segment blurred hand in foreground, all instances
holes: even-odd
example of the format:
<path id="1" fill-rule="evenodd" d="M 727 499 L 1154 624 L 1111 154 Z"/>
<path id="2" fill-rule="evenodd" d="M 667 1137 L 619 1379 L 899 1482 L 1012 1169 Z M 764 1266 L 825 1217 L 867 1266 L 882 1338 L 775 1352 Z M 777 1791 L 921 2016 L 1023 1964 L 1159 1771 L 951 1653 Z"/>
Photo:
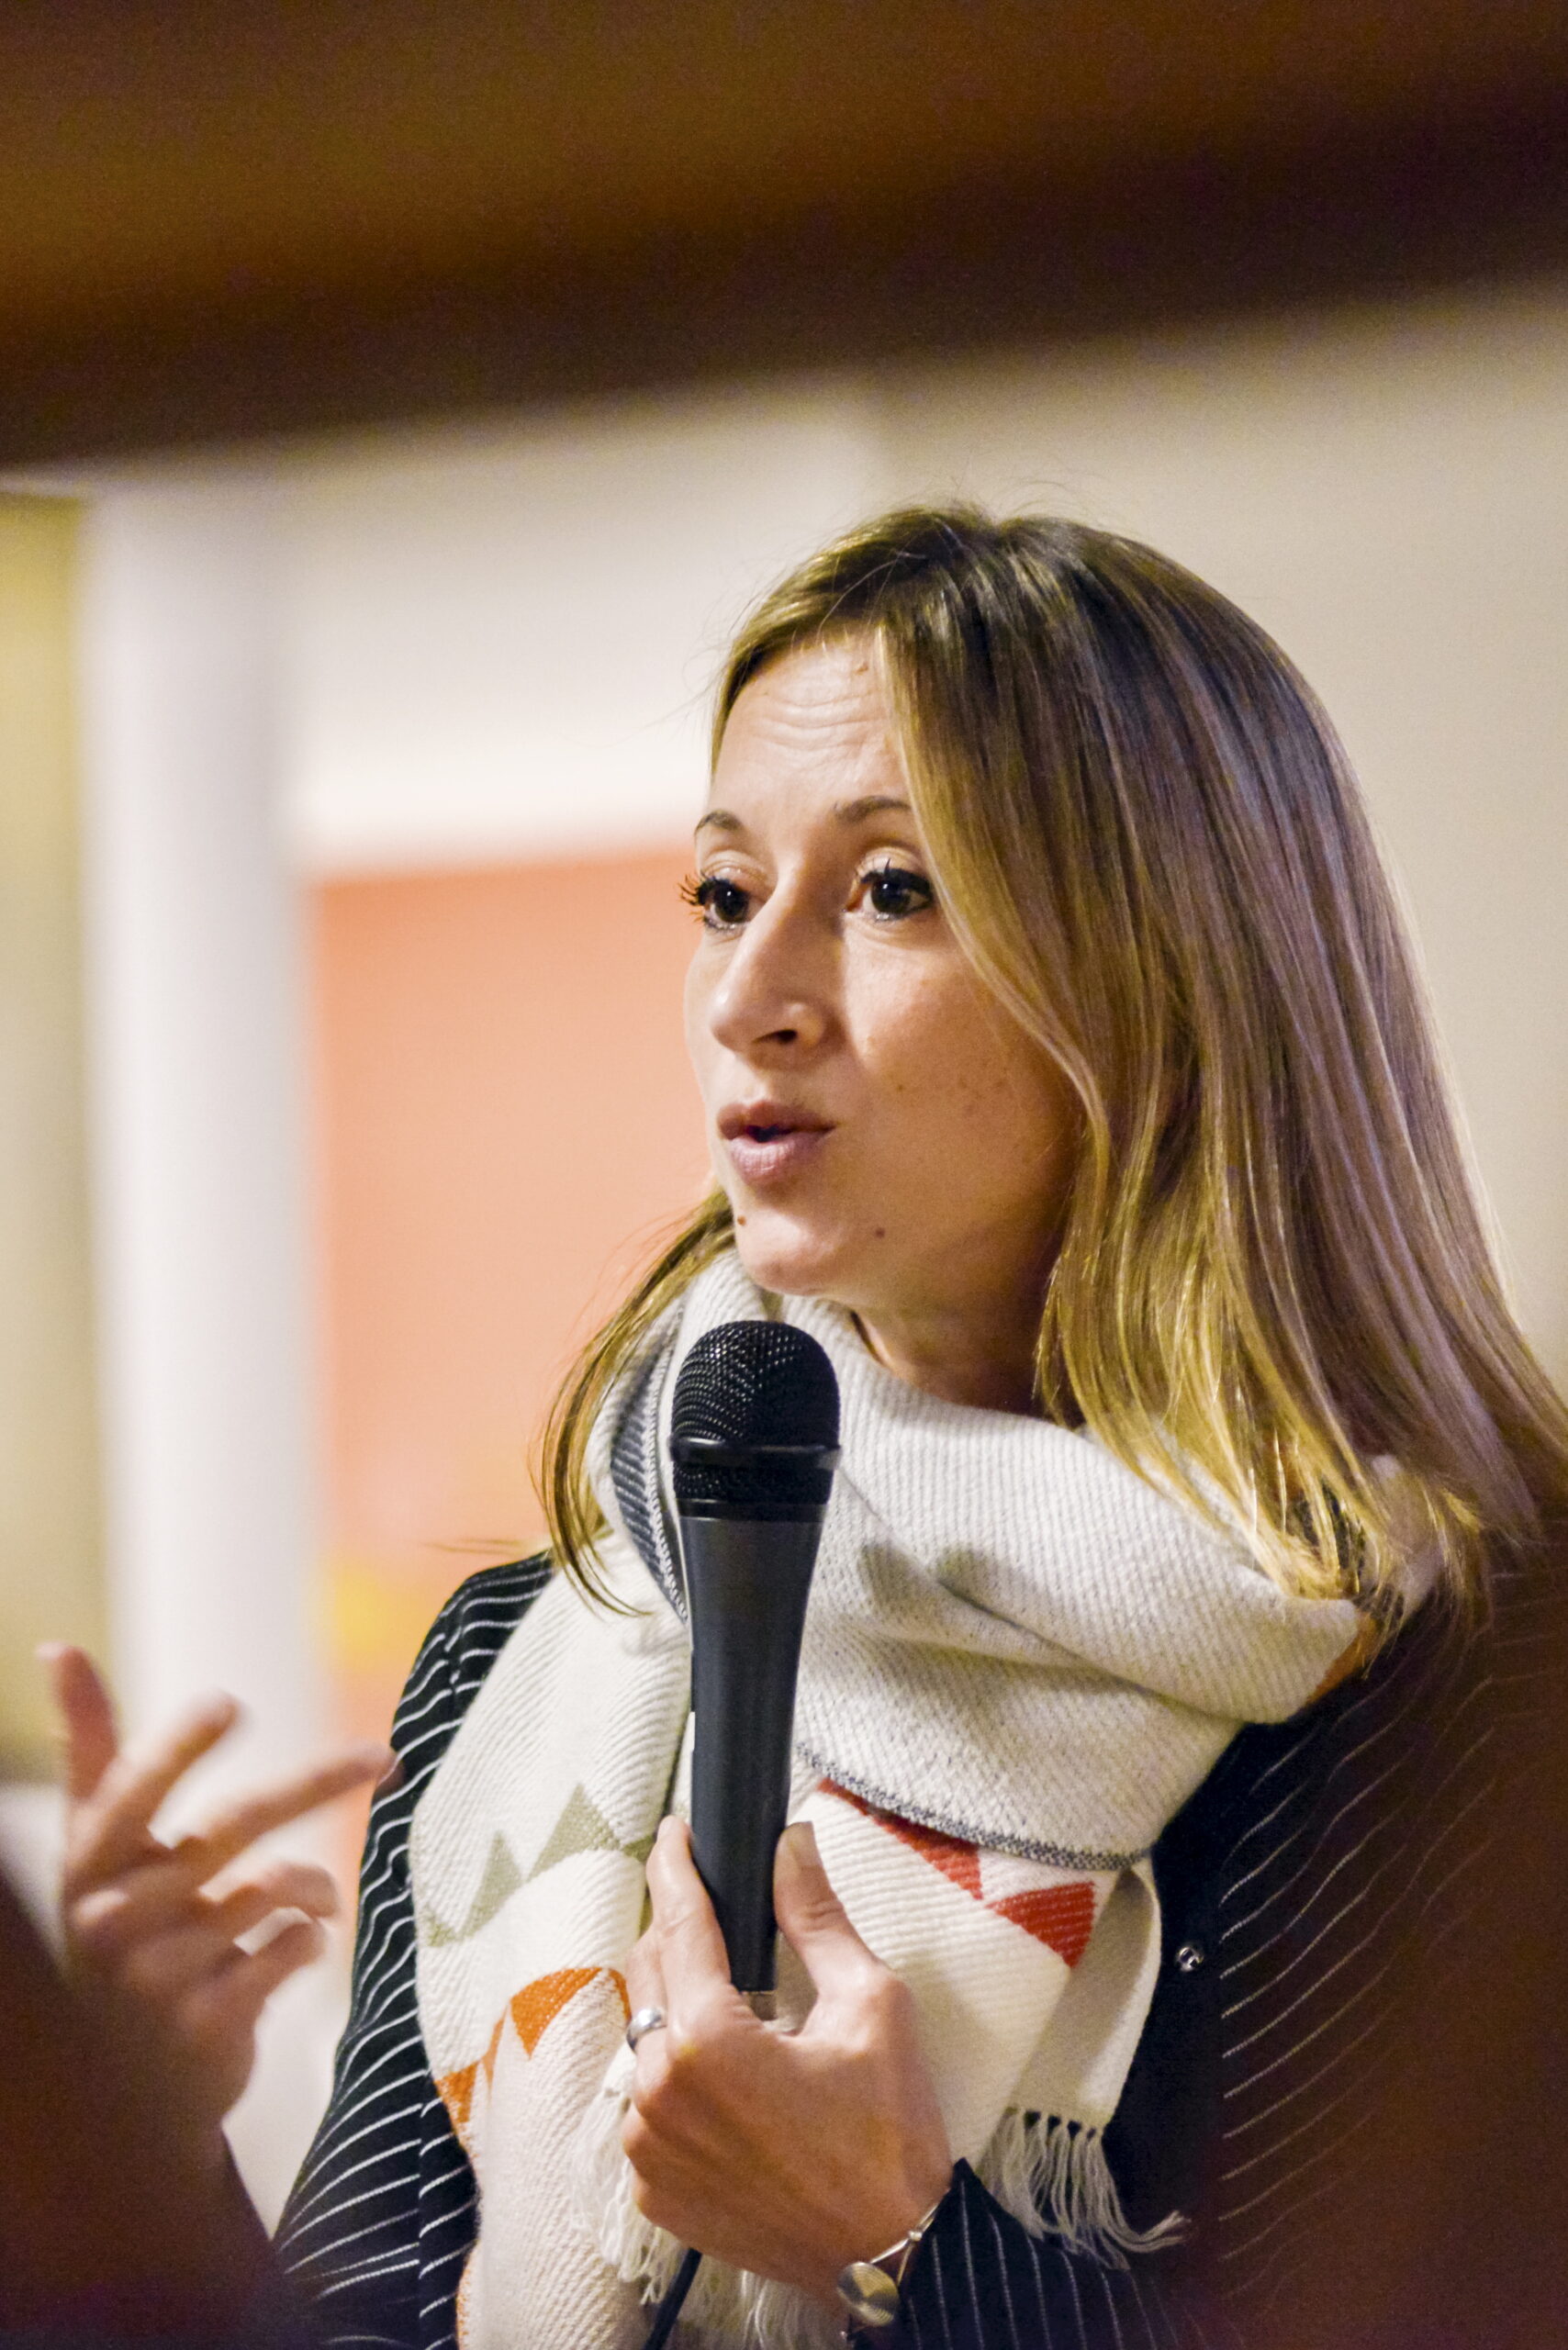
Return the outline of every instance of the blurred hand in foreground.
<path id="1" fill-rule="evenodd" d="M 92 1661 L 78 1648 L 61 1646 L 43 1651 L 62 1726 L 67 1814 L 61 1907 L 67 1968 L 99 2001 L 112 2028 L 129 2032 L 157 2061 L 169 2095 L 169 2121 L 189 2130 L 196 2151 L 216 2163 L 227 2159 L 219 2124 L 246 2087 L 254 2064 L 257 2023 L 267 2000 L 284 1981 L 321 1954 L 339 1898 L 331 1875 L 319 1865 L 271 1856 L 242 1863 L 256 1841 L 360 1786 L 383 1779 L 394 1762 L 388 1748 L 362 1744 L 217 1809 L 202 1829 L 164 1842 L 153 1830 L 161 1807 L 195 1763 L 217 1746 L 240 1717 L 237 1703 L 225 1695 L 207 1699 L 140 1751 L 122 1751 L 110 1694 Z"/>

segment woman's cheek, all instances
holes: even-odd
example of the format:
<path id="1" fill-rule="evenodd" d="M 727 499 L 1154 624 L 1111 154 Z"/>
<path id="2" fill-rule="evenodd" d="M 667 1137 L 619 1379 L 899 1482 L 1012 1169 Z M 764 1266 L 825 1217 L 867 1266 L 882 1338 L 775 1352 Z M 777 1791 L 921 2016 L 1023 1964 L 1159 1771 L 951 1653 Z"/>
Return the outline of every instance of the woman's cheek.
<path id="1" fill-rule="evenodd" d="M 694 966 L 689 970 L 684 997 L 684 1031 L 688 1055 L 702 1106 L 711 1120 L 719 1106 L 714 1098 L 717 1081 L 718 1051 L 708 1021 L 708 1004 L 711 990 L 705 976 Z"/>

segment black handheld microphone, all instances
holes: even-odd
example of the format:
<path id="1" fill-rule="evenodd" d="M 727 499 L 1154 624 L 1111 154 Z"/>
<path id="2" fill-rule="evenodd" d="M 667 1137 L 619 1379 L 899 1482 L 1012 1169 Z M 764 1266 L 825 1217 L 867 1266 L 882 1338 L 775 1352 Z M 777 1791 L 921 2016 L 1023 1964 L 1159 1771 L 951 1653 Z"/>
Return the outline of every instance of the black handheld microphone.
<path id="1" fill-rule="evenodd" d="M 839 1398 L 832 1363 L 816 1340 L 789 1325 L 750 1321 L 721 1326 L 694 1343 L 677 1380 L 670 1444 L 691 1637 L 694 1737 L 691 1801 L 691 1851 L 723 1932 L 733 1982 L 762 2014 L 770 2011 L 776 1981 L 776 1925 L 772 1899 L 773 1854 L 788 1817 L 794 1698 L 806 1604 L 838 1449 Z M 644 2350 L 664 2350 L 697 2272 L 701 2255 L 688 2250 L 656 2314 Z"/>
<path id="2" fill-rule="evenodd" d="M 794 1699 L 806 1604 L 838 1449 L 840 1399 L 831 1361 L 814 1338 L 790 1325 L 750 1321 L 722 1325 L 694 1343 L 677 1380 L 670 1448 L 690 1624 L 694 1728 L 691 1805 L 692 1853 L 723 1931 L 733 1984 L 749 1995 L 769 1995 L 776 1982 L 772 1874 L 775 1848 L 788 1818 Z"/>

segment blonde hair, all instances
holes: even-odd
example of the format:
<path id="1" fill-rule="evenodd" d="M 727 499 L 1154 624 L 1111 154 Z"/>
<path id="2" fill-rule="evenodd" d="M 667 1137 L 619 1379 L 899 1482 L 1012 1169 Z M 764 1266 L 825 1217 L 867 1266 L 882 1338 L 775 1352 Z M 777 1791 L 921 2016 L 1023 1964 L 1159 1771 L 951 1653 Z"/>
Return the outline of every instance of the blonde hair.
<path id="1" fill-rule="evenodd" d="M 1568 1494 L 1568 1416 L 1504 1303 L 1472 1193 L 1408 947 L 1353 778 L 1325 713 L 1267 634 L 1204 582 L 1144 545 L 1078 524 L 957 508 L 895 511 L 849 534 L 796 568 L 753 611 L 732 647 L 718 691 L 713 749 L 745 685 L 789 652 L 850 632 L 879 647 L 939 901 L 981 980 L 1070 1080 L 1081 1113 L 1080 1147 L 1061 1241 L 1041 1304 L 1037 1390 L 1048 1415 L 1090 1430 L 1126 1464 L 1242 1530 L 1259 1564 L 1290 1591 L 1357 1593 L 1375 1613 L 1394 1613 L 1397 1568 L 1415 1539 L 1435 1543 L 1450 1593 L 1478 1598 L 1486 1542 L 1526 1543 Z M 599 1517 L 584 1474 L 588 1431 L 609 1390 L 661 1314 L 730 1239 L 730 1208 L 715 1192 L 591 1344 L 560 1394 L 546 1435 L 543 1483 L 556 1558 L 590 1588 Z"/>

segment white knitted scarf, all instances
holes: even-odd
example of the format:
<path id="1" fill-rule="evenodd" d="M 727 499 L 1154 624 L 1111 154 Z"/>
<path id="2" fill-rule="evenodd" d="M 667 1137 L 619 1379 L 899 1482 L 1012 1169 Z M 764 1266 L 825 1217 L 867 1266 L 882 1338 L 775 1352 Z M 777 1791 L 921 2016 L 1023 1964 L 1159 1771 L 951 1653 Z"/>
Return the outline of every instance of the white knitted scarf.
<path id="1" fill-rule="evenodd" d="M 1021 2219 L 1116 2261 L 1169 2232 L 1139 2237 L 1125 2222 L 1101 2146 L 1147 2015 L 1160 1953 L 1149 1847 L 1244 1721 L 1282 1719 L 1305 1703 L 1357 1632 L 1350 1603 L 1287 1597 L 1229 1540 L 1077 1432 L 933 1399 L 881 1370 L 838 1308 L 763 1297 L 731 1254 L 708 1269 L 603 1416 L 595 1438 L 595 1480 L 610 1522 L 599 1566 L 633 1617 L 593 1608 L 561 1577 L 533 1604 L 490 1671 L 416 1811 L 411 1845 L 420 2022 L 432 2072 L 479 2183 L 480 2225 L 459 2299 L 461 2338 L 475 2350 L 636 2350 L 679 2249 L 636 2213 L 618 2132 L 629 2084 L 624 1964 L 644 1920 L 644 1863 L 661 1816 L 683 1804 L 689 1707 L 688 1651 L 659 1462 L 676 1370 L 695 1337 L 722 1322 L 781 1311 L 825 1345 L 840 1379 L 844 1444 L 808 1611 L 797 1716 L 796 1815 L 812 1819 L 829 1874 L 859 1933 L 914 1994 L 922 2045 L 954 2148 Z M 837 2338 L 828 2318 L 787 2288 L 705 2262 L 678 2338 L 690 2344 L 812 2345 Z M 782 1953 L 781 2029 L 810 2007 L 810 1985 Z"/>

